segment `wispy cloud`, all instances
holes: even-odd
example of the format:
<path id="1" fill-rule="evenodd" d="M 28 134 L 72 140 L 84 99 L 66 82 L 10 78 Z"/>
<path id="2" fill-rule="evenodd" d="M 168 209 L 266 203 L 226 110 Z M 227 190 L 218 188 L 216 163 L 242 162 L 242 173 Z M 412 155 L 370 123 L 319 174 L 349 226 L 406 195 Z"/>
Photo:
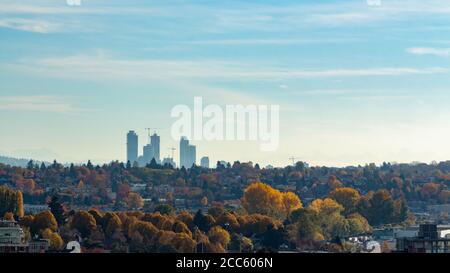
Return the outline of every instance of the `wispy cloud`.
<path id="1" fill-rule="evenodd" d="M 53 96 L 33 95 L 35 96 L 0 96 L 0 109 L 5 110 L 23 111 L 40 112 L 70 113 L 74 113 L 79 112 L 84 110 L 76 107 L 71 103 L 66 101 L 61 98 Z"/>
<path id="2" fill-rule="evenodd" d="M 322 26 L 338 26 L 350 24 L 371 22 L 380 20 L 385 16 L 381 14 L 372 14 L 363 12 L 357 13 L 352 13 L 344 12 L 342 13 L 337 13 L 313 14 L 306 17 L 305 22 L 308 24 Z"/>
<path id="3" fill-rule="evenodd" d="M 450 48 L 426 48 L 416 47 L 414 48 L 408 48 L 406 51 L 409 53 L 419 55 L 432 55 L 440 57 L 449 57 L 450 55 Z"/>
<path id="4" fill-rule="evenodd" d="M 44 20 L 36 19 L 14 18 L 4 18 L 0 20 L 0 27 L 8 28 L 13 29 L 31 32 L 43 33 L 47 33 L 54 32 L 61 30 L 61 26 L 59 24 L 51 22 Z"/>
<path id="5" fill-rule="evenodd" d="M 262 45 L 293 45 L 310 44 L 335 43 L 339 43 L 354 42 L 359 40 L 353 38 L 345 39 L 331 39 L 333 38 L 325 39 L 327 38 L 321 39 L 285 39 L 281 38 L 279 39 L 227 39 L 207 40 L 203 40 L 191 41 L 187 42 L 188 44 L 201 45 Z"/>
<path id="6" fill-rule="evenodd" d="M 4 68 L 19 70 L 23 72 L 37 74 L 41 76 L 99 80 L 112 79 L 134 79 L 149 80 L 160 79 L 164 80 L 185 79 L 229 79 L 236 80 L 240 79 L 257 80 L 291 79 L 298 78 L 318 78 L 351 77 L 392 76 L 448 73 L 450 69 L 441 67 L 416 68 L 412 67 L 389 67 L 367 68 L 345 68 L 314 70 L 281 68 L 262 63 L 253 63 L 234 61 L 208 60 L 162 60 L 156 59 L 138 60 L 116 59 L 105 56 L 96 56 L 78 55 L 76 56 L 48 58 L 32 60 L 25 60 L 15 63 L 3 65 Z"/>
<path id="7" fill-rule="evenodd" d="M 120 7 L 115 7 L 110 5 L 96 6 L 87 5 L 75 6 L 71 6 L 64 4 L 66 0 L 62 0 L 60 4 L 46 5 L 40 5 L 33 1 L 33 4 L 28 4 L 8 3 L 0 5 L 0 13 L 7 14 L 35 14 L 37 15 L 54 14 L 58 15 L 63 14 L 112 14 L 135 13 L 140 13 L 144 14 L 152 13 L 157 14 L 166 15 L 165 10 L 153 7 L 140 7 L 142 8 L 126 6 Z"/>

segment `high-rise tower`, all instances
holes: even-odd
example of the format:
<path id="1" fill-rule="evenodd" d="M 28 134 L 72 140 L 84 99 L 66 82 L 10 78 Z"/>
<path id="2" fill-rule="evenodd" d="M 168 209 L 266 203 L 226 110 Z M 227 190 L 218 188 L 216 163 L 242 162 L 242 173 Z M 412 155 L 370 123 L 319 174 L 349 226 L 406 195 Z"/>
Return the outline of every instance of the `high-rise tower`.
<path id="1" fill-rule="evenodd" d="M 132 164 L 137 161 L 138 157 L 138 135 L 134 132 L 136 131 L 129 131 L 127 135 L 127 161 L 128 161 Z"/>
<path id="2" fill-rule="evenodd" d="M 153 154 L 153 158 L 155 159 L 157 163 L 161 163 L 160 156 L 160 136 L 158 136 L 155 132 L 150 138 L 152 149 Z"/>

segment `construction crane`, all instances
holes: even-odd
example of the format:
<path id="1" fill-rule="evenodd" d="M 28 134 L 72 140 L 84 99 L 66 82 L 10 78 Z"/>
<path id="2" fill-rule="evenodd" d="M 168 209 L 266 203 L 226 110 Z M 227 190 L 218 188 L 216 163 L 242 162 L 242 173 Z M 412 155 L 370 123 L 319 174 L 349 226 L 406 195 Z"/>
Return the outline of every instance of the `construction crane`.
<path id="1" fill-rule="evenodd" d="M 292 160 L 292 164 L 294 167 L 295 163 L 295 160 L 300 159 L 299 157 L 290 157 L 289 160 Z"/>
<path id="2" fill-rule="evenodd" d="M 150 138 L 151 134 L 151 130 L 155 130 L 154 133 L 156 133 L 156 130 L 161 130 L 164 128 L 160 128 L 150 127 L 151 128 L 146 128 L 144 129 L 148 130 L 148 135 Z"/>
<path id="3" fill-rule="evenodd" d="M 174 157 L 174 151 L 177 149 L 173 147 L 171 147 L 167 149 L 171 150 L 171 154 L 172 158 L 171 156 L 172 160 Z"/>

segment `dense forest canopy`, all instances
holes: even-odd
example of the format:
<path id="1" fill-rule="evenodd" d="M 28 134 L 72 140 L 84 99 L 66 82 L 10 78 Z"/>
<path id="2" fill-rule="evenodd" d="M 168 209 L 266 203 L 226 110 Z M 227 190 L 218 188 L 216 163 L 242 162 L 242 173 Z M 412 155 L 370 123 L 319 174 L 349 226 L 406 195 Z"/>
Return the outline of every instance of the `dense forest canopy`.
<path id="1" fill-rule="evenodd" d="M 431 204 L 449 204 L 450 162 L 428 165 L 388 164 L 341 168 L 307 167 L 302 162 L 283 168 L 268 169 L 260 168 L 258 164 L 236 162 L 232 165 L 209 169 L 199 167 L 176 169 L 155 164 L 139 167 L 117 162 L 95 167 L 91 162 L 80 166 L 71 165 L 66 167 L 56 162 L 50 165 L 29 163 L 27 167 L 0 166 L 0 212 L 8 219 L 15 218 L 24 227 L 28 237 L 37 236 L 50 240 L 52 250 L 62 249 L 63 243 L 80 237 L 85 250 L 105 249 L 121 252 L 216 252 L 234 251 L 248 252 L 266 249 L 278 249 L 283 246 L 301 249 L 324 249 L 330 251 L 346 251 L 346 245 L 333 243 L 325 244 L 321 242 L 333 242 L 338 238 L 370 233 L 375 226 L 411 224 L 414 220 L 408 209 L 408 204 L 416 203 Z M 33 215 L 23 213 L 23 202 L 30 204 L 47 204 L 49 209 Z M 229 200 L 238 200 L 239 207 L 227 206 Z M 142 188 L 135 191 L 137 185 Z"/>

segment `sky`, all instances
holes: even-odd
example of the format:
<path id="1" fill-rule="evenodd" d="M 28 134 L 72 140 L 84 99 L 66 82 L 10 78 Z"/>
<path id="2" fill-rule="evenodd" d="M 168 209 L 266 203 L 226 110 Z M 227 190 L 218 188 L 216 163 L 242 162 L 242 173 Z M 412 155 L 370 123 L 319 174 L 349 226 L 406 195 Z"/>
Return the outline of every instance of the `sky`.
<path id="1" fill-rule="evenodd" d="M 388 162 L 437 161 L 450 159 L 450 2 L 446 0 L 381 0 L 380 5 L 369 5 L 367 0 L 329 1 L 312 0 L 296 1 L 279 0 L 255 1 L 207 1 L 81 0 L 80 5 L 68 5 L 75 0 L 10 1 L 0 0 L 0 155 L 80 163 L 89 159 L 96 163 L 126 159 L 126 132 L 134 129 L 139 135 L 139 147 L 147 143 L 146 127 L 157 127 L 160 135 L 162 157 L 170 154 L 170 147 L 179 147 L 169 132 L 174 120 L 170 115 L 171 109 L 178 104 L 192 106 L 195 96 L 202 97 L 205 104 L 231 105 L 235 104 L 280 105 L 280 143 L 277 151 L 263 152 L 256 141 L 193 141 L 197 148 L 197 158 L 207 155 L 211 160 L 250 161 L 264 165 L 284 166 L 290 163 L 290 157 L 316 165 L 341 166 Z"/>

